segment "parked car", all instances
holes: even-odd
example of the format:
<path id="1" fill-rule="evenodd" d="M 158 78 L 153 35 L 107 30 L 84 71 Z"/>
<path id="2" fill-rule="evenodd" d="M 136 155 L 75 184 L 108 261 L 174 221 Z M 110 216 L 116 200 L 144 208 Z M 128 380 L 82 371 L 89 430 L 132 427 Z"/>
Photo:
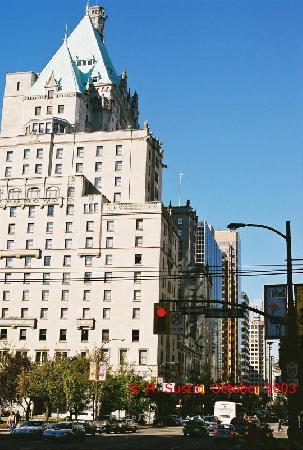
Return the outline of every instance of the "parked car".
<path id="1" fill-rule="evenodd" d="M 241 436 L 244 436 L 244 434 L 247 428 L 248 423 L 244 419 L 238 418 L 233 418 L 231 421 L 231 423 L 235 428 L 236 433 Z"/>
<path id="2" fill-rule="evenodd" d="M 211 432 L 213 433 L 216 427 L 221 423 L 216 416 L 204 416 L 203 421 L 204 419 L 205 424 L 208 428 L 209 432 Z"/>
<path id="3" fill-rule="evenodd" d="M 43 434 L 43 438 L 46 440 L 60 441 L 71 440 L 83 440 L 85 436 L 85 429 L 83 425 L 79 423 L 75 422 L 61 422 L 51 425 Z"/>
<path id="4" fill-rule="evenodd" d="M 121 428 L 121 432 L 123 433 L 129 431 L 135 433 L 138 429 L 138 425 L 133 419 L 129 419 L 127 418 L 122 420 Z"/>
<path id="5" fill-rule="evenodd" d="M 113 418 L 108 420 L 105 427 L 105 431 L 107 434 L 114 433 L 120 433 L 125 432 L 124 429 L 123 420 L 119 419 L 115 419 Z"/>
<path id="6" fill-rule="evenodd" d="M 175 426 L 180 425 L 180 418 L 176 415 L 166 415 L 168 416 L 164 416 L 161 418 L 160 419 L 161 422 L 160 423 L 165 426 Z"/>
<path id="7" fill-rule="evenodd" d="M 93 422 L 96 427 L 96 432 L 101 434 L 102 433 L 106 431 L 106 426 L 111 417 L 110 415 L 100 415 L 95 418 L 97 419 L 93 421 Z"/>
<path id="8" fill-rule="evenodd" d="M 195 436 L 208 437 L 209 433 L 208 429 L 203 420 L 199 419 L 200 420 L 191 420 L 187 423 L 185 424 L 183 428 L 183 432 L 184 436 Z"/>
<path id="9" fill-rule="evenodd" d="M 76 423 L 83 425 L 85 430 L 85 434 L 90 434 L 94 436 L 95 435 L 97 431 L 97 427 L 94 421 L 88 420 L 77 420 Z"/>
<path id="10" fill-rule="evenodd" d="M 43 433 L 47 428 L 50 425 L 46 422 L 44 421 L 40 421 L 32 420 L 31 421 L 27 421 L 22 424 L 18 425 L 11 433 L 11 436 L 15 439 L 41 439 L 43 435 Z"/>
<path id="11" fill-rule="evenodd" d="M 236 438 L 237 434 L 236 435 L 235 427 L 231 424 L 220 424 L 214 431 L 214 439 L 227 439 L 231 440 Z"/>

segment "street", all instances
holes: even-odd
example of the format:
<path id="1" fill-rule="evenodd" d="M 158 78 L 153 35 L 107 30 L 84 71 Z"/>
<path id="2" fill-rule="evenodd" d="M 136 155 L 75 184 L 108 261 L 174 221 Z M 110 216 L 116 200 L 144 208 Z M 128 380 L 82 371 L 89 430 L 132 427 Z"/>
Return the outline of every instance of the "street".
<path id="1" fill-rule="evenodd" d="M 87 436 L 84 442 L 63 443 L 23 441 L 16 442 L 6 433 L 0 433 L 0 450 L 52 450 L 55 448 L 65 450 L 92 450 L 96 449 L 109 450 L 194 450 L 201 449 L 210 450 L 217 449 L 226 450 L 230 449 L 261 450 L 290 450 L 287 439 L 286 430 L 279 433 L 275 432 L 275 440 L 265 445 L 258 443 L 247 445 L 243 439 L 237 439 L 233 442 L 224 440 L 223 442 L 215 442 L 213 437 L 206 438 L 192 437 L 184 437 L 182 431 L 182 427 L 166 427 L 164 428 L 145 428 L 140 430 L 135 434 L 118 434 Z"/>

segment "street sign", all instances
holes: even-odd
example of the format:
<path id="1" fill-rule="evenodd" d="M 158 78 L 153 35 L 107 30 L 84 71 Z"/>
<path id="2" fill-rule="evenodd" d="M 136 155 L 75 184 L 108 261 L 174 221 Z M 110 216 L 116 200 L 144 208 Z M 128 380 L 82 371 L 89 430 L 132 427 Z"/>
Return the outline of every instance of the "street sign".
<path id="1" fill-rule="evenodd" d="M 99 367 L 98 380 L 101 381 L 106 381 L 107 371 L 107 363 L 105 362 L 101 362 L 99 363 Z"/>
<path id="2" fill-rule="evenodd" d="M 170 317 L 170 334 L 173 335 L 183 335 L 185 332 L 185 316 L 178 312 L 171 312 Z"/>
<path id="3" fill-rule="evenodd" d="M 287 378 L 296 378 L 298 375 L 298 366 L 296 362 L 288 362 L 286 368 Z"/>
<path id="4" fill-rule="evenodd" d="M 243 318 L 244 316 L 244 309 L 235 307 L 229 308 L 214 308 L 202 306 L 200 307 L 186 307 L 182 309 L 182 313 L 186 315 L 203 314 L 207 318 Z"/>

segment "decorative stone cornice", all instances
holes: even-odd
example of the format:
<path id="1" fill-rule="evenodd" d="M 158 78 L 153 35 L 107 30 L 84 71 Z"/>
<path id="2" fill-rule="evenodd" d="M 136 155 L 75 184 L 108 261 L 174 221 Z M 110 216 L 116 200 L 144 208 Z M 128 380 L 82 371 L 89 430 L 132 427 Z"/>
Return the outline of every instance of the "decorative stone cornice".
<path id="1" fill-rule="evenodd" d="M 95 319 L 88 319 L 80 318 L 82 319 L 77 319 L 77 329 L 86 328 L 88 328 L 92 330 L 95 328 Z"/>
<path id="2" fill-rule="evenodd" d="M 54 198 L 33 198 L 11 199 L 4 199 L 0 200 L 0 208 L 5 209 L 8 207 L 12 207 L 17 206 L 24 208 L 27 206 L 38 206 L 42 208 L 48 205 L 58 205 L 63 208 L 63 202 L 64 198 L 62 197 L 56 197 Z"/>
<path id="3" fill-rule="evenodd" d="M 39 249 L 12 249 L 8 250 L 0 250 L 0 259 L 5 258 L 13 257 L 14 258 L 21 258 L 29 256 L 40 259 L 41 257 L 41 250 Z"/>
<path id="4" fill-rule="evenodd" d="M 33 318 L 24 318 L 12 317 L 8 317 L 6 318 L 1 318 L 0 321 L 0 327 L 5 327 L 18 328 L 29 327 L 33 329 L 37 328 L 37 319 Z"/>

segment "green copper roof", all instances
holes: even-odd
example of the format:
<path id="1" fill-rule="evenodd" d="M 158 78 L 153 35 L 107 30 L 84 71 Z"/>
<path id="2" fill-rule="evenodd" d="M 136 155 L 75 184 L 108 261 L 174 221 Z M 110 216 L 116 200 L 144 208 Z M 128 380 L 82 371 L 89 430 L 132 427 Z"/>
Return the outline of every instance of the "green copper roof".
<path id="1" fill-rule="evenodd" d="M 119 80 L 101 38 L 100 34 L 93 26 L 88 15 L 85 15 L 75 29 L 67 39 L 65 38 L 63 44 L 42 71 L 34 85 L 31 88 L 30 95 L 41 95 L 45 94 L 45 87 L 52 76 L 57 82 L 59 92 L 84 92 L 87 82 L 94 78 L 103 83 L 110 83 L 118 84 Z"/>

